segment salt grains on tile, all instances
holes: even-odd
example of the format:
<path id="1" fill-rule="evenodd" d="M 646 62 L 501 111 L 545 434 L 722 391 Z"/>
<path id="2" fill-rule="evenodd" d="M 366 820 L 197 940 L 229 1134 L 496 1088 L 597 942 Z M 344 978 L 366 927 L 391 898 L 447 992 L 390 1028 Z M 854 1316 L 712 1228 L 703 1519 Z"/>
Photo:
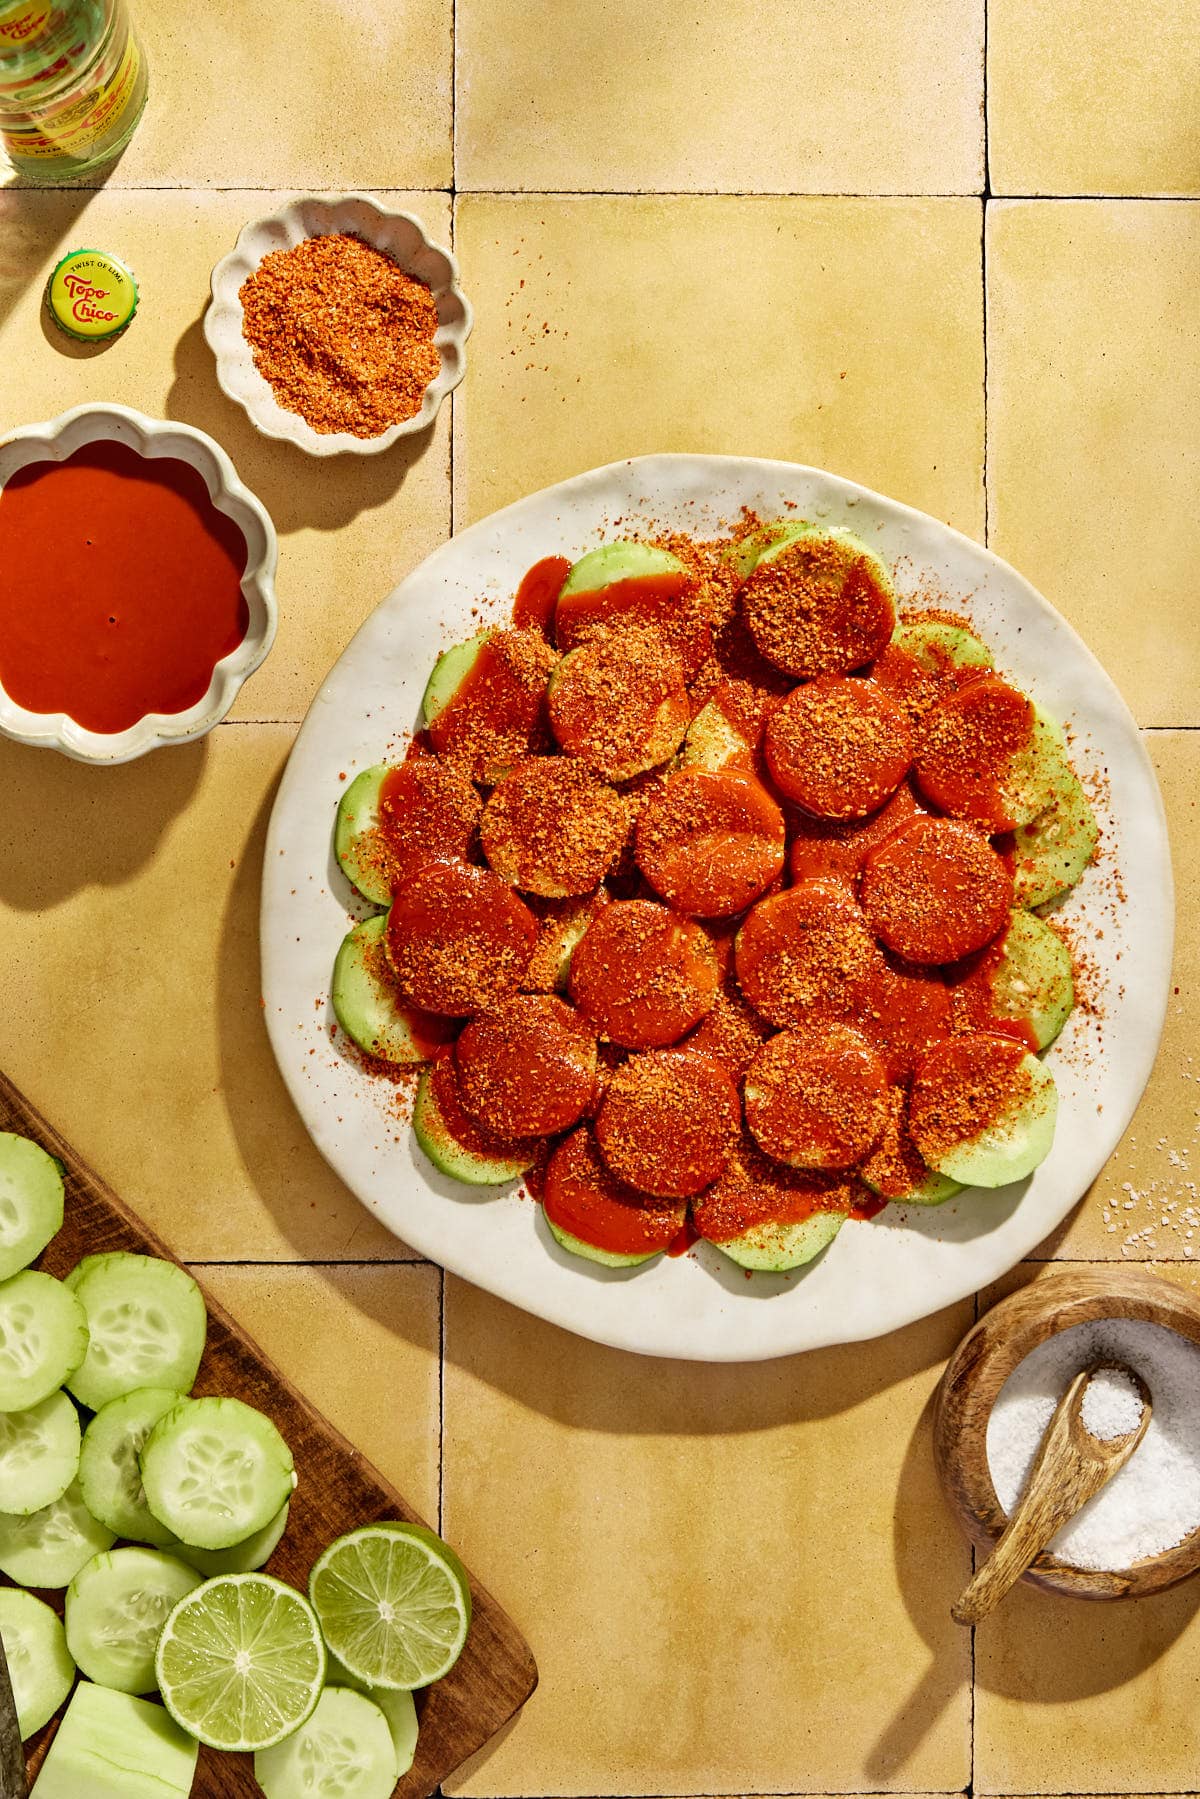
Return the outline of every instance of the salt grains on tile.
<path id="1" fill-rule="evenodd" d="M 1096 1362 L 1122 1362 L 1139 1374 L 1151 1394 L 1152 1414 L 1144 1438 L 1127 1463 L 1050 1543 L 1050 1551 L 1075 1567 L 1116 1570 L 1171 1548 L 1200 1526 L 1200 1347 L 1168 1328 L 1140 1321 L 1109 1319 L 1076 1326 L 1047 1339 L 1019 1364 L 1000 1391 L 989 1419 L 986 1444 L 989 1468 L 999 1502 L 1010 1515 L 1019 1499 L 1042 1438 L 1063 1393 L 1078 1371 Z M 1095 1377 L 1084 1400 L 1100 1423 L 1096 1435 L 1112 1437 L 1137 1426 L 1141 1402 L 1127 1379 L 1109 1372 L 1101 1386 Z"/>

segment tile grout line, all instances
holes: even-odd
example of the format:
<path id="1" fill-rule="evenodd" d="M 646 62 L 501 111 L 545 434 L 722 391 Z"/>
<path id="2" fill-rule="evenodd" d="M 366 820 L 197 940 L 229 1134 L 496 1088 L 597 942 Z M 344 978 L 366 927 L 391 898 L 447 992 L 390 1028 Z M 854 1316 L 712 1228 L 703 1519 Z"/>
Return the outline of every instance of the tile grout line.
<path id="1" fill-rule="evenodd" d="M 444 1269 L 439 1269 L 439 1341 L 438 1374 L 438 1497 L 437 1518 L 439 1535 L 444 1535 L 445 1434 L 445 1404 L 446 1292 L 446 1274 Z"/>
<path id="2" fill-rule="evenodd" d="M 375 194 L 399 193 L 442 194 L 453 200 L 461 196 L 522 199 L 569 198 L 577 199 L 612 198 L 670 199 L 855 200 L 875 202 L 895 200 L 967 200 L 981 197 L 981 189 L 912 191 L 740 189 L 689 189 L 461 188 L 453 179 L 450 185 L 433 184 L 365 186 L 358 190 Z M 0 194 L 44 195 L 70 193 L 125 195 L 156 193 L 191 195 L 296 192 L 285 184 L 239 184 L 187 187 L 168 184 L 102 185 L 6 184 L 0 187 Z M 1045 193 L 998 193 L 988 188 L 985 198 L 1022 203 L 1120 203 L 1180 205 L 1200 205 L 1200 189 L 1194 194 Z M 319 194 L 343 190 L 314 188 L 305 191 Z"/>

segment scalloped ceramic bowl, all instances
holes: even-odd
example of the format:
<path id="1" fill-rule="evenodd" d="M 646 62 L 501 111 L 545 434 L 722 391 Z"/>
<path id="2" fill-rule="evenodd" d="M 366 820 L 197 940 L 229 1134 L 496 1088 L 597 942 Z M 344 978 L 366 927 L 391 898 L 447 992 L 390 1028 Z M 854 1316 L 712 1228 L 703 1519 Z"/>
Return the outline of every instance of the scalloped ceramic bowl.
<path id="1" fill-rule="evenodd" d="M 212 300 L 204 320 L 205 336 L 215 355 L 218 383 L 227 396 L 242 406 L 257 429 L 266 436 L 287 440 L 311 455 L 379 454 L 400 439 L 431 426 L 444 398 L 458 385 L 466 370 L 465 346 L 473 324 L 472 310 L 458 284 L 458 265 L 452 253 L 432 243 L 419 219 L 406 212 L 386 208 L 366 194 L 351 194 L 324 198 L 306 197 L 244 227 L 233 250 L 216 265 L 211 276 Z M 439 373 L 425 390 L 420 412 L 373 437 L 361 438 L 346 432 L 318 433 L 298 414 L 280 406 L 269 383 L 256 368 L 250 346 L 243 333 L 243 311 L 239 297 L 241 286 L 268 253 L 293 247 L 309 237 L 343 232 L 352 234 L 392 257 L 404 271 L 428 284 L 436 303 L 439 323 L 434 340 L 442 358 Z"/>
<path id="2" fill-rule="evenodd" d="M 123 443 L 147 458 L 178 458 L 195 468 L 204 480 L 214 507 L 235 523 L 246 541 L 247 559 L 241 585 L 249 610 L 249 624 L 241 644 L 215 666 L 208 691 L 194 706 L 176 713 L 149 713 L 121 733 L 92 732 L 64 713 L 35 713 L 17 705 L 0 686 L 0 734 L 28 746 L 53 748 L 78 761 L 100 764 L 125 763 L 161 745 L 189 742 L 209 731 L 228 713 L 244 681 L 259 667 L 273 643 L 278 619 L 273 584 L 278 544 L 271 519 L 260 501 L 241 482 L 227 454 L 208 435 L 186 424 L 155 420 L 118 404 L 89 404 L 76 407 L 47 422 L 20 427 L 0 441 L 0 491 L 14 472 L 35 461 L 62 461 L 87 444 L 100 440 Z"/>

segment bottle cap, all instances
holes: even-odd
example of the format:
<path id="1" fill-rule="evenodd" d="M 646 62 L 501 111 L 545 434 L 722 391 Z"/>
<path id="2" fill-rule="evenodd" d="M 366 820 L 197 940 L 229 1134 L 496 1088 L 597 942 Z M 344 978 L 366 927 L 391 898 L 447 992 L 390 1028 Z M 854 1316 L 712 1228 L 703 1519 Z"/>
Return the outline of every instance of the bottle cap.
<path id="1" fill-rule="evenodd" d="M 70 336 L 84 341 L 96 342 L 114 337 L 126 328 L 134 316 L 138 303 L 138 290 L 132 272 L 113 255 L 93 249 L 76 249 L 64 256 L 54 269 L 47 288 L 46 300 L 55 323 Z"/>

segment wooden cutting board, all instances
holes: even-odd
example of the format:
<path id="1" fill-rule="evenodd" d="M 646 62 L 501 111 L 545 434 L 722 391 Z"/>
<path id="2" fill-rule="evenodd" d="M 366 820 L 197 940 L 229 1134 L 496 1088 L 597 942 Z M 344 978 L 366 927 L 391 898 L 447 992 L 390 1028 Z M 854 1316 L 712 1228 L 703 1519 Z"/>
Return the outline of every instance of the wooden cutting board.
<path id="1" fill-rule="evenodd" d="M 424 1522 L 387 1480 L 299 1393 L 207 1290 L 209 1320 L 207 1344 L 194 1391 L 240 1398 L 271 1417 L 292 1449 L 299 1479 L 284 1536 L 266 1570 L 303 1591 L 312 1563 L 335 1536 L 384 1518 Z M 535 1688 L 538 1672 L 530 1649 L 511 1619 L 471 1574 L 473 1620 L 464 1652 L 447 1677 L 416 1697 L 421 1722 L 415 1765 L 395 1788 L 395 1799 L 424 1799 L 513 1716 Z M 60 1278 L 86 1253 L 120 1250 L 176 1259 L 75 1153 L 7 1077 L 0 1073 L 0 1129 L 31 1137 L 66 1165 L 65 1224 L 37 1265 Z M 192 1799 L 261 1799 L 250 1757 L 202 1750 Z M 30 1779 L 39 1766 L 57 1725 L 55 1719 L 28 1745 Z M 62 1593 L 42 1595 L 61 1609 Z"/>

